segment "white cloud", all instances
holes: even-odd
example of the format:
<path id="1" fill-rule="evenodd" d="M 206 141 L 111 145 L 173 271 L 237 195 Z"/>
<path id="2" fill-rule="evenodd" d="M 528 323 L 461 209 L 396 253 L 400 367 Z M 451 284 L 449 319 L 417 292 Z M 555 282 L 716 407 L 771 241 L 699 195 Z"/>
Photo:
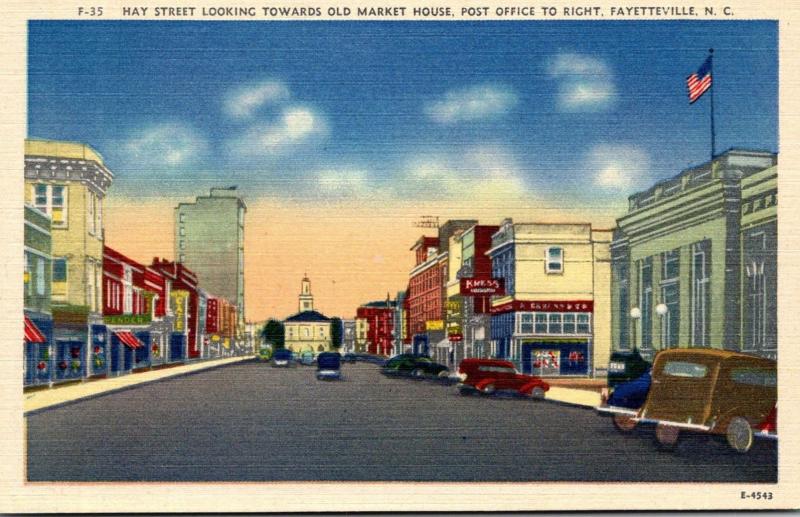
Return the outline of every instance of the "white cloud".
<path id="1" fill-rule="evenodd" d="M 322 196 L 330 198 L 346 198 L 355 197 L 366 194 L 371 190 L 368 180 L 368 176 L 366 172 L 361 170 L 348 170 L 326 169 L 317 173 L 318 187 Z"/>
<path id="2" fill-rule="evenodd" d="M 288 106 L 282 109 L 278 118 L 271 122 L 252 126 L 240 137 L 229 142 L 229 149 L 234 156 L 274 156 L 283 155 L 301 145 L 309 143 L 316 137 L 322 136 L 327 133 L 327 122 L 323 116 L 304 106 Z"/>
<path id="3" fill-rule="evenodd" d="M 290 93 L 288 87 L 282 82 L 274 80 L 269 80 L 258 83 L 242 86 L 230 92 L 224 102 L 225 112 L 230 116 L 236 118 L 250 118 L 263 107 L 268 105 L 281 103 L 290 99 Z"/>
<path id="4" fill-rule="evenodd" d="M 503 86 L 486 84 L 448 92 L 440 99 L 426 105 L 425 112 L 433 121 L 444 124 L 452 124 L 461 122 L 492 118 L 505 114 L 516 105 L 518 100 L 516 94 L 508 88 Z"/>
<path id="5" fill-rule="evenodd" d="M 578 54 L 566 53 L 555 57 L 549 62 L 548 71 L 550 77 L 559 81 L 558 106 L 564 111 L 577 112 L 602 111 L 608 108 L 614 103 L 616 92 L 613 74 L 608 65 L 603 61 L 595 57 Z"/>
<path id="6" fill-rule="evenodd" d="M 506 203 L 524 198 L 530 199 L 530 190 L 522 170 L 511 153 L 501 146 L 482 145 L 463 153 L 454 153 L 416 156 L 394 180 L 394 194 L 402 198 L 437 199 L 500 206 Z"/>
<path id="7" fill-rule="evenodd" d="M 594 147 L 587 153 L 584 166 L 589 173 L 593 176 L 595 185 L 603 189 L 614 190 L 628 190 L 649 181 L 650 158 L 646 152 L 633 146 L 624 144 L 601 144 Z"/>
<path id="8" fill-rule="evenodd" d="M 208 141 L 191 126 L 182 123 L 172 122 L 164 122 L 145 127 L 133 133 L 121 146 L 127 161 L 132 163 L 139 162 L 143 164 L 154 164 L 162 166 L 175 167 L 183 166 L 198 162 L 208 151 Z"/>

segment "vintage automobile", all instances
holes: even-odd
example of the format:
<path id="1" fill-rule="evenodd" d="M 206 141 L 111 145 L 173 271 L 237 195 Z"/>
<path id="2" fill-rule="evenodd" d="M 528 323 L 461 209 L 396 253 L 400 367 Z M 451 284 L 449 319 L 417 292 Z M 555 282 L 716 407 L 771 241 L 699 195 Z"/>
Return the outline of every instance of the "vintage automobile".
<path id="1" fill-rule="evenodd" d="M 341 378 L 341 355 L 336 352 L 322 352 L 317 357 L 317 369 L 316 376 L 318 380 L 337 380 Z"/>
<path id="2" fill-rule="evenodd" d="M 637 424 L 636 416 L 638 411 L 642 406 L 646 400 L 651 384 L 651 372 L 647 371 L 639 377 L 630 381 L 616 385 L 610 396 L 605 391 L 602 395 L 602 400 L 605 408 L 611 408 L 615 411 L 612 415 L 612 421 L 617 429 L 624 432 L 633 430 Z"/>
<path id="3" fill-rule="evenodd" d="M 292 351 L 288 349 L 278 349 L 273 353 L 272 358 L 272 367 L 291 367 L 294 359 Z"/>
<path id="4" fill-rule="evenodd" d="M 777 392 L 776 361 L 735 352 L 713 349 L 672 349 L 660 352 L 656 357 L 652 369 L 652 380 L 644 405 L 636 410 L 609 405 L 598 407 L 601 412 L 631 417 L 632 426 L 638 423 L 655 424 L 655 437 L 659 445 L 666 448 L 674 448 L 682 431 L 692 431 L 724 436 L 734 450 L 744 453 L 750 449 L 756 437 L 776 438 L 775 427 Z"/>
<path id="5" fill-rule="evenodd" d="M 490 395 L 500 391 L 513 391 L 520 395 L 537 399 L 543 399 L 550 386 L 539 377 L 522 374 L 518 372 L 509 360 L 469 358 L 463 360 L 459 366 L 459 372 L 462 376 L 462 381 L 458 385 L 459 394 L 468 395 L 475 393 Z"/>
<path id="6" fill-rule="evenodd" d="M 399 354 L 386 361 L 382 368 L 382 373 L 386 375 L 392 375 L 409 376 L 416 379 L 429 378 L 447 379 L 449 372 L 447 367 L 435 362 L 428 356 L 416 354 Z"/>
<path id="7" fill-rule="evenodd" d="M 650 370 L 652 365 L 642 357 L 638 350 L 634 349 L 633 351 L 617 351 L 612 353 L 610 357 L 607 378 L 607 384 L 609 389 L 614 389 L 617 385 L 625 383 L 638 378 Z"/>

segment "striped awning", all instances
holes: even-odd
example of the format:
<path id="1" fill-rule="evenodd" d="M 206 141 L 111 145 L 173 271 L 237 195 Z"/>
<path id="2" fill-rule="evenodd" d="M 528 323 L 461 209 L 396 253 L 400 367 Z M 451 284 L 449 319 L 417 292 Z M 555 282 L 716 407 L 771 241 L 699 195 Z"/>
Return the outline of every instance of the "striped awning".
<path id="1" fill-rule="evenodd" d="M 26 316 L 24 318 L 24 338 L 26 342 L 31 343 L 45 343 L 47 340 L 43 334 L 33 322 Z"/>
<path id="2" fill-rule="evenodd" d="M 123 343 L 127 346 L 132 349 L 136 349 L 144 346 L 138 338 L 130 332 L 126 331 L 116 331 L 115 334 L 119 339 Z"/>

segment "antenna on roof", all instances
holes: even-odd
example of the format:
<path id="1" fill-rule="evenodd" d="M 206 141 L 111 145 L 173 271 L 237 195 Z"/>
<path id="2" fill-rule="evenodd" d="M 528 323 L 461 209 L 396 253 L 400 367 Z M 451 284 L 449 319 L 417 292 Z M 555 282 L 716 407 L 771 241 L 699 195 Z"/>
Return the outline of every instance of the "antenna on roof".
<path id="1" fill-rule="evenodd" d="M 413 227 L 426 228 L 432 228 L 439 229 L 439 217 L 437 216 L 426 215 L 421 217 L 417 221 L 413 223 Z"/>

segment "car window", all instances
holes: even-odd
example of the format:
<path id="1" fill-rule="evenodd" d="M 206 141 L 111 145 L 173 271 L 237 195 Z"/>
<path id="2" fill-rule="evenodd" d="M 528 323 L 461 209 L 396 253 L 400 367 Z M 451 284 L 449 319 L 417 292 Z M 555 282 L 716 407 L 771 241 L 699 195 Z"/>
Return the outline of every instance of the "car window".
<path id="1" fill-rule="evenodd" d="M 390 359 L 386 364 L 387 367 L 394 367 L 401 363 L 403 360 L 403 358 L 393 358 L 395 359 Z"/>
<path id="2" fill-rule="evenodd" d="M 698 378 L 702 378 L 706 376 L 708 370 L 707 366 L 697 363 L 678 361 L 671 361 L 666 363 L 663 369 L 664 374 L 677 377 Z"/>
<path id="3" fill-rule="evenodd" d="M 418 363 L 422 363 L 425 364 L 432 363 L 432 361 L 428 358 L 418 358 L 416 359 Z"/>
<path id="4" fill-rule="evenodd" d="M 777 372 L 772 370 L 768 370 L 757 368 L 736 368 L 731 370 L 730 375 L 731 380 L 737 383 L 742 384 L 758 386 L 773 387 L 777 386 Z"/>

